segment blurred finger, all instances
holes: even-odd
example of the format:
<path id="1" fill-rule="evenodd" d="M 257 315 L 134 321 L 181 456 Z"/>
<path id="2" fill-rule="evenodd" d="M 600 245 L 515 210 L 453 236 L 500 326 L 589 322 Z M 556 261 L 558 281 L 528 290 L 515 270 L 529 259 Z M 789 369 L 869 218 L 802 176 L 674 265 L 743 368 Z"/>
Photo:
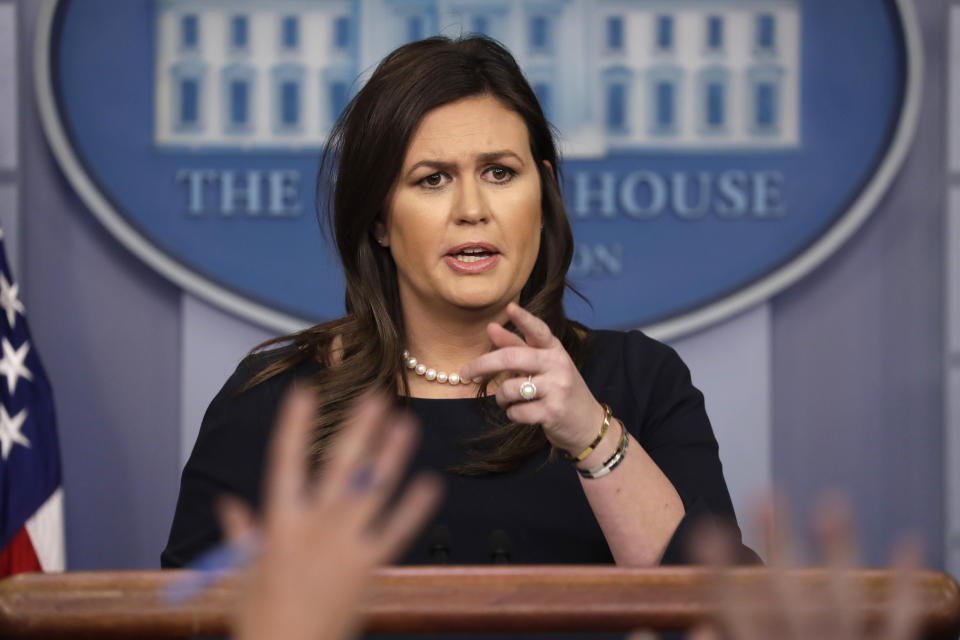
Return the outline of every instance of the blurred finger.
<path id="1" fill-rule="evenodd" d="M 556 340 L 546 323 L 518 305 L 514 303 L 510 303 L 507 307 L 507 313 L 510 318 L 523 335 L 528 345 L 540 348 L 546 348 L 552 346 Z"/>
<path id="2" fill-rule="evenodd" d="M 731 527 L 716 519 L 710 519 L 700 523 L 691 536 L 688 554 L 693 560 L 697 564 L 715 568 L 726 568 L 736 563 L 736 543 L 734 534 Z"/>
<path id="3" fill-rule="evenodd" d="M 443 486 L 440 477 L 431 473 L 420 473 L 411 481 L 391 512 L 388 513 L 382 526 L 375 535 L 374 543 L 377 548 L 378 563 L 390 562 L 402 549 L 406 547 L 412 538 L 422 527 L 438 505 L 443 491 Z"/>
<path id="4" fill-rule="evenodd" d="M 383 437 L 383 443 L 371 465 L 360 472 L 370 470 L 369 486 L 352 486 L 348 496 L 357 506 L 355 516 L 361 523 L 368 524 L 381 510 L 388 497 L 392 495 L 414 449 L 418 436 L 418 430 L 414 420 L 409 414 L 397 414 L 392 417 Z"/>
<path id="5" fill-rule="evenodd" d="M 806 627 L 805 610 L 809 610 L 811 604 L 805 594 L 785 572 L 798 566 L 798 555 L 792 535 L 792 524 L 782 500 L 776 497 L 760 507 L 759 514 L 761 529 L 765 534 L 768 551 L 774 610 L 773 615 L 782 619 L 786 627 L 786 636 L 794 638 L 814 637 Z"/>
<path id="6" fill-rule="evenodd" d="M 689 632 L 687 636 L 688 640 L 722 640 L 723 637 L 718 627 L 714 625 L 700 625 Z M 649 638 L 656 638 L 656 636 L 651 634 Z M 633 640 L 632 635 L 630 640 Z"/>
<path id="7" fill-rule="evenodd" d="M 276 424 L 275 434 L 269 449 L 265 480 L 266 509 L 270 513 L 281 511 L 301 498 L 304 487 L 306 471 L 305 466 L 309 430 L 316 407 L 315 399 L 309 389 L 295 388 L 288 392 L 281 405 Z M 268 521 L 273 519 L 268 515 Z"/>
<path id="8" fill-rule="evenodd" d="M 841 494 L 831 494 L 822 499 L 815 510 L 814 519 L 815 528 L 821 551 L 824 555 L 824 559 L 831 567 L 848 568 L 857 566 L 859 559 L 859 550 L 856 540 L 852 514 L 852 507 L 849 501 Z"/>
<path id="9" fill-rule="evenodd" d="M 389 402 L 386 396 L 381 393 L 367 393 L 360 397 L 353 408 L 342 429 L 336 436 L 336 440 L 316 488 L 316 497 L 319 501 L 336 500 L 346 492 L 351 481 L 358 469 L 363 467 L 364 458 L 367 454 L 371 444 L 376 440 L 375 436 L 382 426 L 389 410 Z"/>
<path id="10" fill-rule="evenodd" d="M 918 571 L 922 567 L 923 549 L 919 539 L 913 537 L 899 542 L 894 551 L 891 564 L 896 571 L 887 630 L 885 636 L 889 640 L 909 640 L 919 637 L 922 608 L 922 587 Z"/>
<path id="11" fill-rule="evenodd" d="M 831 624 L 842 638 L 853 638 L 858 634 L 861 622 L 862 598 L 856 583 L 850 573 L 851 569 L 857 565 L 859 553 L 854 530 L 851 505 L 845 497 L 839 494 L 833 494 L 824 497 L 819 503 L 814 513 L 814 525 L 820 549 L 828 569 L 829 592 L 823 600 L 824 607 L 829 613 L 832 619 Z"/>
<path id="12" fill-rule="evenodd" d="M 259 538 L 254 515 L 250 507 L 237 497 L 226 495 L 218 498 L 215 504 L 218 519 L 224 534 L 225 542 L 206 551 L 191 561 L 188 568 L 192 570 L 171 581 L 164 589 L 164 594 L 168 601 L 174 604 L 181 604 L 195 597 L 216 583 L 227 573 L 243 568 L 255 557 L 259 550 Z M 240 572 L 243 577 L 249 576 L 248 572 Z"/>
<path id="13" fill-rule="evenodd" d="M 219 498 L 216 503 L 216 511 L 221 528 L 227 541 L 235 544 L 252 536 L 256 530 L 255 517 L 251 508 L 240 499 L 234 496 L 224 495 Z"/>
<path id="14" fill-rule="evenodd" d="M 758 510 L 759 525 L 764 534 L 766 544 L 768 552 L 768 563 L 772 568 L 787 569 L 796 567 L 798 563 L 798 555 L 792 533 L 792 524 L 782 500 L 775 496 L 773 499 L 761 505 Z"/>
<path id="15" fill-rule="evenodd" d="M 737 640 L 759 640 L 764 637 L 757 613 L 757 603 L 744 590 L 742 586 L 734 583 L 730 578 L 729 568 L 735 564 L 737 547 L 736 537 L 730 526 L 716 519 L 712 519 L 701 524 L 691 537 L 690 555 L 696 563 L 715 570 L 712 576 L 714 580 L 713 588 L 718 612 L 717 623 L 728 629 Z M 719 629 L 716 625 L 700 627 L 696 632 L 702 634 L 704 638 L 720 637 Z"/>

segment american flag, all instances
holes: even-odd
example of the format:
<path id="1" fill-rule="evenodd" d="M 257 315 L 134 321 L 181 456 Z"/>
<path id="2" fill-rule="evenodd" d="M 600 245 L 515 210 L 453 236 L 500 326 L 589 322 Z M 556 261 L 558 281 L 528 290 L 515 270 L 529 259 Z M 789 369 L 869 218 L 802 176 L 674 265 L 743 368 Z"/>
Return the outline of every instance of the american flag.
<path id="1" fill-rule="evenodd" d="M 38 357 L 24 317 L 24 306 L 19 298 L 19 288 L 12 278 L 3 247 L 3 233 L 0 229 L 0 576 L 29 571 L 63 571 L 65 563 L 61 469 L 51 389 Z"/>

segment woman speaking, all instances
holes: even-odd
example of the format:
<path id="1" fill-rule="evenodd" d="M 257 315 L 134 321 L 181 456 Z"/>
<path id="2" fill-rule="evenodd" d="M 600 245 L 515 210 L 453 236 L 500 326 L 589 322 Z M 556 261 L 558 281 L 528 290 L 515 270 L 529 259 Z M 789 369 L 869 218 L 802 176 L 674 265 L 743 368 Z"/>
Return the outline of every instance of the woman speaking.
<path id="1" fill-rule="evenodd" d="M 567 318 L 562 303 L 574 242 L 559 188 L 559 158 L 549 124 L 515 60 L 502 46 L 485 37 L 432 38 L 402 46 L 387 56 L 345 110 L 330 136 L 317 189 L 325 194 L 332 179 L 332 198 L 325 213 L 346 277 L 346 315 L 268 343 L 246 358 L 210 405 L 185 470 L 163 566 L 183 566 L 222 538 L 214 508 L 221 494 L 233 494 L 257 506 L 270 431 L 280 399 L 291 386 L 309 387 L 318 401 L 309 450 L 313 468 L 321 473 L 335 435 L 360 397 L 370 391 L 388 392 L 420 419 L 423 438 L 411 468 L 437 470 L 445 476 L 446 494 L 431 523 L 403 560 L 407 563 L 610 563 L 645 566 L 685 561 L 685 539 L 692 523 L 706 515 L 735 519 L 701 393 L 692 386 L 688 370 L 673 350 L 637 332 L 593 331 Z"/>

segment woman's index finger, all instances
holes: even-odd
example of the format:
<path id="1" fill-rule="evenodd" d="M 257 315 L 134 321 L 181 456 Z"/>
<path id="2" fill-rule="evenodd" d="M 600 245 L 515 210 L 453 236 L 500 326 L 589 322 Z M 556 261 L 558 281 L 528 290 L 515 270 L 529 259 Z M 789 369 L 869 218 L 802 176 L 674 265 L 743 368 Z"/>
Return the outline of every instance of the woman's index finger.
<path id="1" fill-rule="evenodd" d="M 554 337 L 549 327 L 545 322 L 528 311 L 516 303 L 509 303 L 507 309 L 508 315 L 524 336 L 528 345 L 539 348 L 546 348 L 552 346 Z"/>
<path id="2" fill-rule="evenodd" d="M 500 348 L 508 346 L 527 346 L 521 337 L 510 331 L 501 325 L 496 323 L 490 323 L 487 328 L 488 334 L 496 347 Z"/>

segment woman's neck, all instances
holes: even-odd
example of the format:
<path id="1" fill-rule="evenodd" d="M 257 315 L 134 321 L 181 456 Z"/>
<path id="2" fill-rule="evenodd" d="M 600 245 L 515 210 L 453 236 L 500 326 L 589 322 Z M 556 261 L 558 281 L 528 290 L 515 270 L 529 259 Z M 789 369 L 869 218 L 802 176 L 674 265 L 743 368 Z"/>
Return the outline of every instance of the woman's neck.
<path id="1" fill-rule="evenodd" d="M 421 312 L 417 309 L 408 310 L 404 307 L 404 324 L 407 342 L 405 347 L 418 362 L 439 372 L 459 374 L 461 367 L 471 360 L 489 351 L 492 344 L 485 328 L 491 322 L 504 322 L 506 318 L 505 310 L 486 313 L 469 310 L 454 310 L 448 313 Z M 411 397 L 440 398 L 474 397 L 477 392 L 476 384 L 454 385 L 429 381 L 408 368 L 407 377 Z"/>

